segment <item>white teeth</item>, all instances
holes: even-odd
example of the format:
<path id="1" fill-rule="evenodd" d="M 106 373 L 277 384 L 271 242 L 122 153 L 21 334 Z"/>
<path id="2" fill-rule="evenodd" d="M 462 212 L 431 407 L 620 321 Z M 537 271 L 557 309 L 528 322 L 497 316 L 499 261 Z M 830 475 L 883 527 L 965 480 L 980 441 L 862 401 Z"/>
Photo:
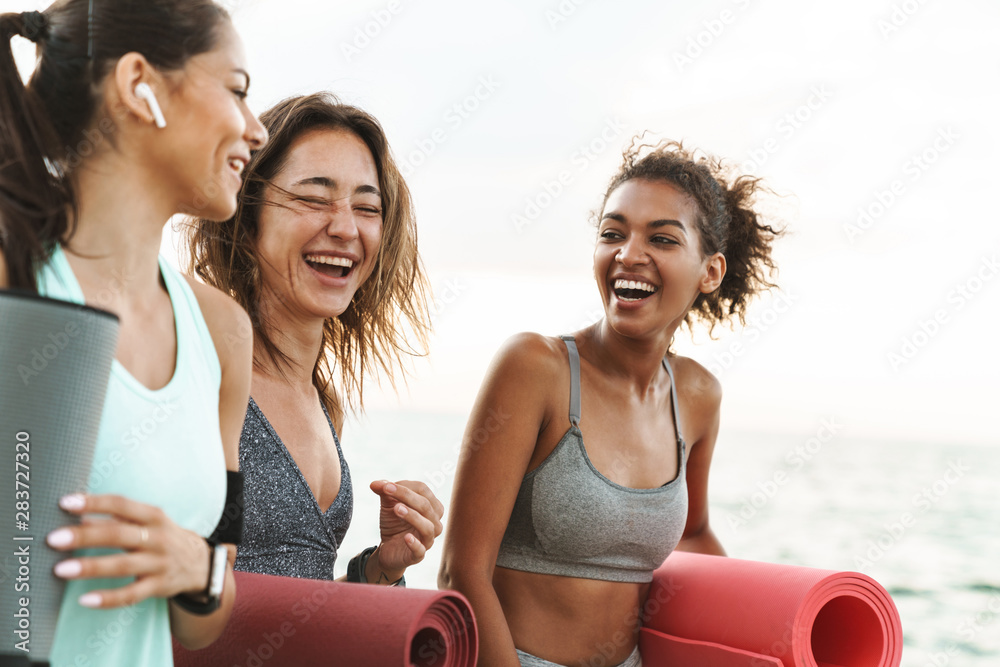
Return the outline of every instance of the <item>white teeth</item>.
<path id="1" fill-rule="evenodd" d="M 305 257 L 306 261 L 317 263 L 326 264 L 334 266 L 340 266 L 349 268 L 353 267 L 354 263 L 352 260 L 344 257 L 336 257 L 321 255 L 306 255 Z"/>
<path id="2" fill-rule="evenodd" d="M 229 166 L 235 170 L 239 176 L 241 175 L 246 165 L 244 161 L 240 159 L 229 159 Z"/>
<path id="3" fill-rule="evenodd" d="M 614 282 L 614 289 L 633 289 L 640 290 L 652 293 L 655 292 L 657 288 L 653 285 L 645 282 L 619 279 Z"/>

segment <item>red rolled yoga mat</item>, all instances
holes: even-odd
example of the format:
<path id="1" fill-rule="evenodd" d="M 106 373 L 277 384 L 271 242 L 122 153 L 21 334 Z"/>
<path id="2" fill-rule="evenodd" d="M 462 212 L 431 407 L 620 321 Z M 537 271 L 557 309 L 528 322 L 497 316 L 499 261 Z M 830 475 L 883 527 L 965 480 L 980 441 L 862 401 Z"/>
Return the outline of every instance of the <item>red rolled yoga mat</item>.
<path id="1" fill-rule="evenodd" d="M 902 631 L 898 612 L 887 591 L 873 579 L 862 574 L 773 564 L 675 551 L 655 573 L 645 608 L 647 620 L 639 635 L 644 667 L 672 667 L 694 665 L 701 667 L 898 667 L 901 659 Z"/>
<path id="2" fill-rule="evenodd" d="M 236 572 L 237 596 L 233 614 L 222 636 L 208 648 L 197 651 L 187 651 L 174 642 L 174 658 L 176 667 L 305 667 L 316 665 L 375 667 L 472 667 L 476 663 L 478 648 L 476 624 L 469 602 L 458 592 L 410 589 L 283 577 Z"/>

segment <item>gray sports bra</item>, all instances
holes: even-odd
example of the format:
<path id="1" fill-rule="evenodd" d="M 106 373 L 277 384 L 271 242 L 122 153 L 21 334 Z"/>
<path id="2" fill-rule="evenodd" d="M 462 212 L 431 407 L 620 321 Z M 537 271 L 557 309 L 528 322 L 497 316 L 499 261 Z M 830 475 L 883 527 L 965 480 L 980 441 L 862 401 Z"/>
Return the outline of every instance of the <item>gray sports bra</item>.
<path id="1" fill-rule="evenodd" d="M 681 435 L 673 373 L 665 358 L 663 364 L 671 378 L 671 398 L 679 466 L 676 478 L 662 487 L 650 489 L 636 489 L 622 486 L 608 479 L 596 469 L 587 454 L 579 427 L 580 413 L 580 361 L 574 338 L 563 336 L 569 355 L 571 375 L 570 427 L 550 455 L 536 468 L 524 476 L 497 558 L 496 565 L 522 571 L 620 582 L 643 583 L 652 581 L 652 572 L 661 565 L 680 540 L 686 522 L 688 505 L 686 481 L 685 444 Z"/>

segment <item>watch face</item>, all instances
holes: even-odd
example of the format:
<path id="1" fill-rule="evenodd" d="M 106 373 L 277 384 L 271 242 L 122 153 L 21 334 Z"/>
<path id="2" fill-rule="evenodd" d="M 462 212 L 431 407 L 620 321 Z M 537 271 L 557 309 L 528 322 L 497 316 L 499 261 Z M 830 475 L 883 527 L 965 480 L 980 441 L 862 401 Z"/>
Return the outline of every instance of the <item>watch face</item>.
<path id="1" fill-rule="evenodd" d="M 222 593 L 225 581 L 226 568 L 228 561 L 228 548 L 220 544 L 214 546 L 213 555 L 211 565 L 211 573 L 208 590 L 208 595 L 212 598 L 220 598 Z"/>

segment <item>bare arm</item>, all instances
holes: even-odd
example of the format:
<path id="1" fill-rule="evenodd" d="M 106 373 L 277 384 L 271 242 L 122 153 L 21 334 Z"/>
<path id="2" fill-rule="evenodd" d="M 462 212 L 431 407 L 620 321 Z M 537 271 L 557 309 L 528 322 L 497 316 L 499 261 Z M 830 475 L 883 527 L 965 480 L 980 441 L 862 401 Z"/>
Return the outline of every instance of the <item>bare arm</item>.
<path id="1" fill-rule="evenodd" d="M 214 341 L 222 372 L 219 401 L 220 425 L 227 470 L 239 471 L 239 443 L 249 398 L 252 367 L 252 332 L 249 317 L 232 299 L 218 291 L 188 278 L 198 300 Z M 220 636 L 229 618 L 235 598 L 235 584 L 232 569 L 236 553 L 236 545 L 227 545 L 229 552 L 229 566 L 227 570 L 222 603 L 219 609 L 207 616 L 192 615 L 174 603 L 170 605 L 171 632 L 186 649 L 197 649 L 207 646 Z M 207 577 L 208 563 L 206 559 L 205 570 Z"/>
<path id="2" fill-rule="evenodd" d="M 80 599 L 81 605 L 105 609 L 134 604 L 151 597 L 170 598 L 181 593 L 196 594 L 204 590 L 207 582 L 211 552 L 204 539 L 192 531 L 180 527 L 160 508 L 117 495 L 70 494 L 59 502 L 64 511 L 79 515 L 106 515 L 105 520 L 86 516 L 80 525 L 60 528 L 46 536 L 49 546 L 60 551 L 97 547 L 121 549 L 123 553 L 67 559 L 56 565 L 55 574 L 67 579 L 136 577 L 131 583 L 116 588 L 91 591 Z M 190 649 L 206 646 L 221 633 L 229 617 L 235 596 L 235 584 L 229 571 L 220 609 L 208 616 L 193 616 L 170 604 L 171 627 L 180 642 Z M 220 361 L 223 367 L 222 392 L 231 394 L 242 385 L 242 408 L 238 417 L 241 424 L 249 392 L 249 353 L 245 354 L 246 379 L 240 380 L 238 352 L 225 355 L 220 352 Z M 234 411 L 235 400 L 226 401 L 222 421 L 226 460 L 237 464 L 236 449 L 239 432 Z M 228 308 L 229 321 L 235 324 L 239 308 L 231 300 L 217 307 Z M 217 330 L 213 330 L 213 338 L 218 341 Z M 229 299 L 218 293 L 219 298 Z"/>
<path id="3" fill-rule="evenodd" d="M 687 360 L 684 376 L 678 383 L 691 388 L 685 397 L 687 399 L 685 428 L 690 427 L 696 440 L 689 444 L 686 479 L 689 497 L 688 516 L 683 535 L 677 550 L 725 556 L 726 552 L 709 525 L 708 486 L 709 473 L 720 423 L 721 385 L 707 370 L 694 362 Z"/>
<path id="4" fill-rule="evenodd" d="M 479 664 L 500 667 L 515 667 L 519 664 L 505 617 L 492 583 L 497 554 L 522 480 L 545 422 L 547 388 L 551 387 L 552 374 L 558 360 L 545 338 L 532 334 L 521 334 L 509 340 L 496 356 L 485 378 L 467 425 L 457 470 L 439 577 L 439 587 L 460 590 L 470 601 L 476 614 L 480 638 Z"/>

